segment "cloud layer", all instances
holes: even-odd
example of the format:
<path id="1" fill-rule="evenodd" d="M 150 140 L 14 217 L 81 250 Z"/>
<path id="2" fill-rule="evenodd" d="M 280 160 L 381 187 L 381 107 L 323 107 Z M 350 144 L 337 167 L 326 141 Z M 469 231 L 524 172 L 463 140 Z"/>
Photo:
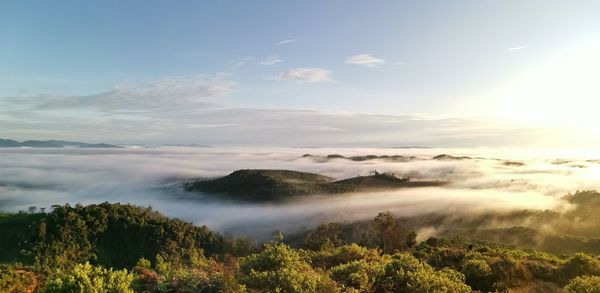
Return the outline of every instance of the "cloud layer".
<path id="1" fill-rule="evenodd" d="M 517 158 L 514 154 L 478 149 L 312 149 L 266 148 L 154 148 L 146 149 L 128 148 L 124 149 L 0 149 L 0 208 L 5 211 L 16 211 L 31 206 L 48 207 L 54 204 L 75 203 L 90 204 L 104 201 L 150 205 L 170 216 L 177 217 L 199 224 L 206 224 L 216 229 L 242 234 L 252 232 L 259 236 L 267 236 L 275 229 L 297 230 L 312 226 L 322 221 L 349 221 L 373 218 L 379 211 L 390 210 L 404 216 L 421 215 L 433 212 L 459 214 L 465 212 L 519 209 L 560 209 L 564 203 L 556 198 L 568 192 L 599 187 L 594 174 L 600 171 L 600 165 L 580 159 L 556 163 L 554 155 L 519 161 L 525 165 L 506 165 L 505 160 Z M 182 193 L 179 184 L 183 179 L 221 176 L 242 168 L 290 169 L 325 174 L 339 179 L 368 174 L 370 170 L 386 171 L 418 180 L 446 180 L 454 182 L 445 188 L 424 188 L 348 195 L 337 197 L 318 197 L 307 200 L 275 205 L 243 204 L 210 200 L 200 194 Z M 336 159 L 325 162 L 301 157 L 306 153 L 325 155 L 335 153 L 348 156 L 355 155 L 378 154 L 417 156 L 416 160 L 408 162 L 391 162 L 376 160 L 359 162 L 342 159 Z M 477 159 L 457 161 L 430 160 L 434 155 L 451 152 L 455 155 L 469 155 Z"/>
<path id="2" fill-rule="evenodd" d="M 82 141 L 116 143 L 181 144 L 292 146 L 466 146 L 506 144 L 512 142 L 525 143 L 536 140 L 545 134 L 536 129 L 482 120 L 409 115 L 390 115 L 353 112 L 272 108 L 246 108 L 229 106 L 230 93 L 244 94 L 248 92 L 238 93 L 230 75 L 226 74 L 169 77 L 146 84 L 119 86 L 107 91 L 82 96 L 55 96 L 49 95 L 10 97 L 0 97 L 0 137 L 19 140 L 38 139 L 58 139 Z M 299 84 L 318 83 L 332 81 L 331 71 L 321 68 L 296 68 L 279 74 L 275 79 Z"/>

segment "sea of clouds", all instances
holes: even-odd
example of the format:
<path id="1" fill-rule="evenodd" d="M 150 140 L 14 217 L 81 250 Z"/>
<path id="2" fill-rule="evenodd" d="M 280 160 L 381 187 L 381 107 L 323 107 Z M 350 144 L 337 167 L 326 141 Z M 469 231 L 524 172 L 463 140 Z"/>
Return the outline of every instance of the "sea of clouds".
<path id="1" fill-rule="evenodd" d="M 156 148 L 88 149 L 38 149 L 14 148 L 0 149 L 0 211 L 16 212 L 32 206 L 49 208 L 53 205 L 98 203 L 107 201 L 149 206 L 167 215 L 232 234 L 264 237 L 276 229 L 290 231 L 313 227 L 320 222 L 361 220 L 373 218 L 378 212 L 388 210 L 404 217 L 434 213 L 457 214 L 491 210 L 540 209 L 566 210 L 571 207 L 560 198 L 566 193 L 598 188 L 600 184 L 600 164 L 593 159 L 600 157 L 588 152 L 563 152 L 474 149 L 427 149 L 423 148 L 373 149 L 281 148 L 223 148 L 161 147 Z M 394 173 L 399 176 L 409 176 L 413 180 L 442 180 L 452 182 L 445 187 L 403 189 L 388 191 L 328 196 L 314 196 L 277 204 L 257 204 L 215 200 L 209 196 L 181 191 L 181 181 L 197 178 L 211 178 L 225 175 L 237 169 L 287 169 L 319 173 L 339 179 L 368 174 L 372 170 Z M 335 153 L 348 156 L 369 154 L 415 156 L 414 160 L 406 162 L 393 162 L 379 159 L 363 161 L 340 159 L 324 160 L 301 156 L 305 154 L 324 156 Z M 441 161 L 431 158 L 444 153 L 456 156 L 468 156 L 473 159 Z"/>

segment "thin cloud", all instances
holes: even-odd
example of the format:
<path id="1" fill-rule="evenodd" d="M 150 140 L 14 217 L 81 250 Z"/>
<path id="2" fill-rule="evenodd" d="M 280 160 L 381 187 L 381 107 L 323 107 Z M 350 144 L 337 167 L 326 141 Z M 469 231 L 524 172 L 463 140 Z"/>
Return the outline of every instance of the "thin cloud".
<path id="1" fill-rule="evenodd" d="M 290 70 L 286 72 L 280 73 L 276 78 L 276 80 L 311 83 L 326 82 L 333 81 L 330 70 L 314 67 L 316 68 L 295 68 Z"/>
<path id="2" fill-rule="evenodd" d="M 530 45 L 523 45 L 525 46 L 520 46 L 508 48 L 507 51 L 507 52 L 511 52 L 516 51 L 527 49 L 531 47 Z"/>
<path id="3" fill-rule="evenodd" d="M 251 57 L 245 57 L 237 60 L 232 60 L 225 63 L 225 65 L 232 67 L 240 67 L 245 65 L 250 61 L 255 60 L 255 58 Z"/>
<path id="4" fill-rule="evenodd" d="M 295 43 L 299 41 L 299 39 L 287 39 L 285 40 L 284 40 L 274 43 L 275 46 L 278 46 L 288 44 Z"/>
<path id="5" fill-rule="evenodd" d="M 86 96 L 72 96 L 50 99 L 36 107 L 40 109 L 88 108 L 103 111 L 144 111 L 176 109 L 185 107 L 212 104 L 219 98 L 231 92 L 234 84 L 229 78 L 229 74 L 217 74 L 215 75 L 201 75 L 169 77 L 139 86 L 117 86 L 108 91 Z"/>
<path id="6" fill-rule="evenodd" d="M 355 55 L 350 57 L 345 60 L 345 63 L 349 64 L 366 66 L 367 67 L 376 67 L 385 63 L 387 62 L 383 59 L 377 58 L 373 56 L 369 53 L 365 54 L 363 54 Z"/>
<path id="7" fill-rule="evenodd" d="M 282 61 L 285 61 L 277 56 L 270 56 L 264 60 L 259 62 L 261 65 L 265 65 L 269 66 L 278 64 L 284 62 Z"/>

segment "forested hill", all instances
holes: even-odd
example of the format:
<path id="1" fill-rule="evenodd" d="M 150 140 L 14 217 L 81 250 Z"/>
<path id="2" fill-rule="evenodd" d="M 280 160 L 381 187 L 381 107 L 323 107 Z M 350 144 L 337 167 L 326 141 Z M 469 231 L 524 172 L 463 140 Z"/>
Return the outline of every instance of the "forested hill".
<path id="1" fill-rule="evenodd" d="M 167 218 L 148 208 L 106 203 L 89 206 L 56 206 L 48 213 L 3 214 L 0 218 L 0 261 L 0 292 L 470 292 L 474 291 L 489 292 L 596 292 L 600 286 L 600 261 L 596 255 L 582 254 L 558 255 L 456 238 L 449 240 L 431 238 L 420 243 L 415 242 L 415 233 L 390 213 L 384 211 L 367 223 L 353 228 L 361 238 L 356 241 L 346 235 L 339 224 L 329 223 L 288 239 L 276 232 L 272 241 L 259 245 L 247 238 L 226 238 L 204 227 L 197 227 L 183 221 Z"/>
<path id="2" fill-rule="evenodd" d="M 273 170 L 248 169 L 244 170 L 237 170 L 226 176 L 214 179 L 204 180 L 192 180 L 184 184 L 185 190 L 193 192 L 197 191 L 217 197 L 246 201 L 255 201 L 260 202 L 284 200 L 291 197 L 324 194 L 339 194 L 357 192 L 365 192 L 377 190 L 415 187 L 438 186 L 446 184 L 448 182 L 436 181 L 412 181 L 407 177 L 397 177 L 392 174 L 373 171 L 369 176 L 360 176 L 336 181 L 332 178 L 314 173 L 286 170 Z"/>
<path id="3" fill-rule="evenodd" d="M 119 268 L 131 268 L 141 257 L 154 258 L 158 253 L 178 254 L 193 248 L 201 249 L 208 255 L 219 255 L 223 248 L 221 236 L 205 227 L 198 227 L 180 220 L 167 218 L 150 208 L 143 208 L 127 205 L 103 203 L 98 205 L 54 206 L 51 213 L 39 213 L 3 215 L 0 222 L 0 229 L 3 236 L 0 241 L 2 253 L 0 257 L 0 261 L 5 262 L 16 261 L 33 264 L 48 269 L 65 266 L 69 263 L 91 261 L 105 266 Z"/>

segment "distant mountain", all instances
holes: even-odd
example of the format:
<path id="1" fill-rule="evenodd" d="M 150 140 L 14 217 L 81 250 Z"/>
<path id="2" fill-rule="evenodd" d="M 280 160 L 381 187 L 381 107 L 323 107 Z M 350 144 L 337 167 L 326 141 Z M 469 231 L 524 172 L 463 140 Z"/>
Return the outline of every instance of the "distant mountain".
<path id="1" fill-rule="evenodd" d="M 345 156 L 338 154 L 332 154 L 325 156 L 316 155 L 308 154 L 304 154 L 301 158 L 311 158 L 316 161 L 320 162 L 324 162 L 335 159 L 345 159 L 353 161 L 361 161 L 376 160 L 376 159 L 393 162 L 407 162 L 415 160 L 418 160 L 418 158 L 414 156 L 389 155 L 371 155 L 349 156 Z"/>
<path id="2" fill-rule="evenodd" d="M 391 174 L 375 172 L 368 176 L 360 176 L 337 181 L 332 178 L 318 174 L 287 170 L 237 170 L 224 177 L 208 180 L 197 180 L 184 183 L 185 191 L 197 191 L 210 194 L 216 194 L 228 198 L 237 200 L 261 202 L 282 200 L 290 197 L 323 194 L 336 194 L 400 188 L 416 187 L 439 186 L 448 183 L 439 181 L 411 181 L 406 177 L 400 178 Z"/>
<path id="3" fill-rule="evenodd" d="M 454 156 L 446 154 L 441 154 L 431 158 L 435 160 L 447 161 L 464 160 L 469 160 L 473 158 L 466 156 Z"/>
<path id="4" fill-rule="evenodd" d="M 61 148 L 65 147 L 80 148 L 120 148 L 120 146 L 103 143 L 93 144 L 95 143 L 73 142 L 69 141 L 53 140 L 30 140 L 19 142 L 14 140 L 6 139 L 0 139 L 0 147 L 9 148 L 25 147 L 38 148 Z"/>
<path id="5" fill-rule="evenodd" d="M 8 139 L 0 139 L 0 147 L 19 147 L 21 146 L 19 142 L 17 141 L 12 140 Z"/>

